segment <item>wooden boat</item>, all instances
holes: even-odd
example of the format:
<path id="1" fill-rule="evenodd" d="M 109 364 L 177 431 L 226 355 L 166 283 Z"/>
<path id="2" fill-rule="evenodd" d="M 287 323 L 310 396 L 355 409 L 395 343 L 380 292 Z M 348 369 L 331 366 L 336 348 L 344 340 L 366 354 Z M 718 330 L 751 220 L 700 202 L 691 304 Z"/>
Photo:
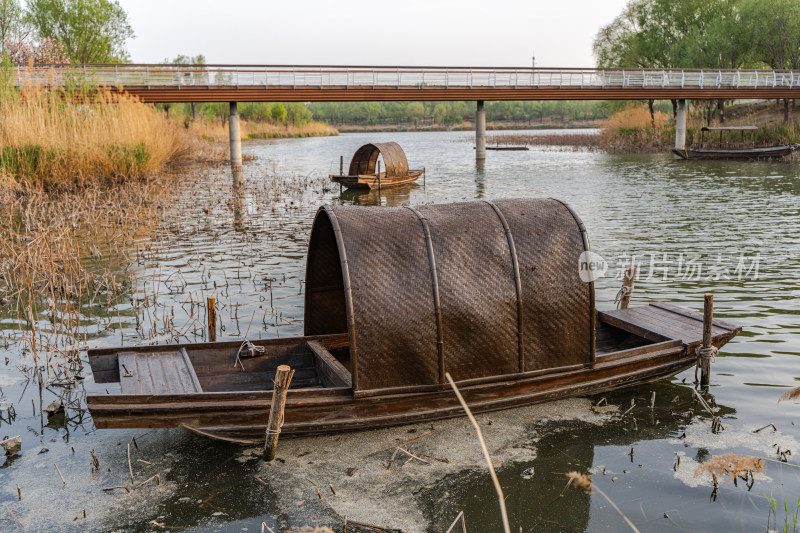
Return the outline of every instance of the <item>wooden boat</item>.
<path id="1" fill-rule="evenodd" d="M 119 391 L 88 395 L 87 402 L 97 428 L 183 427 L 226 441 L 263 437 L 272 398 L 272 380 L 279 364 L 290 365 L 295 371 L 286 402 L 282 435 L 304 435 L 376 428 L 457 416 L 464 414 L 444 377 L 450 373 L 473 411 L 481 412 L 606 391 L 671 376 L 696 364 L 703 333 L 703 315 L 664 302 L 608 311 L 596 311 L 593 282 L 582 281 L 577 265 L 589 246 L 584 226 L 570 208 L 557 200 L 531 199 L 403 207 L 325 206 L 317 212 L 309 242 L 305 300 L 305 337 L 251 341 L 262 353 L 241 341 L 89 350 L 89 358 L 96 383 L 119 383 Z M 739 332 L 741 327 L 714 319 L 711 340 L 718 349 Z M 241 355 L 241 367 L 233 366 Z"/>
<path id="2" fill-rule="evenodd" d="M 343 160 L 340 159 L 340 175 L 329 175 L 329 179 L 347 188 L 363 189 L 382 188 L 412 183 L 425 173 L 424 168 L 416 170 L 409 169 L 405 154 L 401 147 L 396 142 L 370 143 L 359 148 L 353 156 L 347 176 L 343 174 Z M 380 156 L 385 164 L 385 170 L 381 172 Z"/>
<path id="3" fill-rule="evenodd" d="M 495 146 L 487 146 L 486 148 L 487 150 L 506 151 L 525 151 L 529 150 L 529 146 L 503 146 L 497 145 Z"/>
<path id="4" fill-rule="evenodd" d="M 753 138 L 758 128 L 754 126 L 732 126 L 728 127 L 702 127 L 699 146 L 682 149 L 674 148 L 672 152 L 685 159 L 745 159 L 752 160 L 784 158 L 800 148 L 800 144 L 789 144 L 760 147 L 756 147 Z M 718 141 L 705 140 L 705 132 L 720 132 Z M 725 132 L 732 134 L 739 131 L 741 135 L 739 142 L 732 140 L 730 134 L 726 140 L 722 137 Z M 750 142 L 745 142 L 745 132 L 750 132 Z"/>

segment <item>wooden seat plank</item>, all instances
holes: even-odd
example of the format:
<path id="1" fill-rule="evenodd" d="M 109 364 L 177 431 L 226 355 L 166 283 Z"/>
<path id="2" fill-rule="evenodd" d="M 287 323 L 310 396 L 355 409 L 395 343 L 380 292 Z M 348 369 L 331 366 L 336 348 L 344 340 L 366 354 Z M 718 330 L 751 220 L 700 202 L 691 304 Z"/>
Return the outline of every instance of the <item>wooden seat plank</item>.
<path id="1" fill-rule="evenodd" d="M 186 351 L 184 349 L 177 351 L 163 351 L 150 353 L 134 352 L 123 352 L 118 354 L 120 383 L 123 394 L 145 394 L 175 394 L 198 393 L 202 391 L 199 381 Z"/>
<path id="2" fill-rule="evenodd" d="M 316 363 L 315 365 L 321 380 L 326 387 L 341 387 L 352 388 L 351 372 L 343 366 L 323 345 L 316 341 L 308 341 L 307 345 L 314 355 Z"/>

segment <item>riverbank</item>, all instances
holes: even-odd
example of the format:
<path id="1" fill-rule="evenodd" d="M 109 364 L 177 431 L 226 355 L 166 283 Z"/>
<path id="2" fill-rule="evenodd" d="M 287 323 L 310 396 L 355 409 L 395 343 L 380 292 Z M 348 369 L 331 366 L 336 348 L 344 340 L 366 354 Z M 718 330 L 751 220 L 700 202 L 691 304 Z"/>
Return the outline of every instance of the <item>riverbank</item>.
<path id="1" fill-rule="evenodd" d="M 570 150 L 602 151 L 609 153 L 660 153 L 669 151 L 674 147 L 675 131 L 674 125 L 668 114 L 657 112 L 653 118 L 644 106 L 626 108 L 602 122 L 596 133 L 581 132 L 571 133 L 526 134 L 520 133 L 487 135 L 487 145 L 547 146 Z M 758 106 L 745 106 L 741 109 L 732 108 L 725 126 L 755 125 L 759 128 L 753 136 L 754 146 L 765 146 L 800 143 L 800 125 L 794 122 L 786 124 L 776 120 L 776 113 L 772 106 L 762 105 Z M 693 115 L 689 118 L 686 136 L 687 146 L 699 139 L 699 131 L 705 124 L 700 116 Z M 474 142 L 474 137 L 468 137 L 465 141 Z"/>
<path id="2" fill-rule="evenodd" d="M 475 127 L 474 123 L 470 121 L 465 121 L 459 124 L 436 124 L 431 122 L 419 123 L 378 124 L 374 125 L 350 124 L 337 124 L 336 127 L 340 133 L 390 132 L 414 132 L 437 131 L 474 131 Z M 487 130 L 492 131 L 515 130 L 537 130 L 599 128 L 602 124 L 603 120 L 568 121 L 570 120 L 548 120 L 534 123 L 530 121 L 493 121 L 487 122 Z"/>
<path id="3" fill-rule="evenodd" d="M 321 137 L 334 136 L 340 134 L 338 129 L 326 124 L 312 121 L 301 125 L 289 124 L 276 124 L 264 122 L 240 120 L 241 140 L 292 138 Z M 229 126 L 218 122 L 196 121 L 189 124 L 188 131 L 193 135 L 207 141 L 229 141 Z"/>

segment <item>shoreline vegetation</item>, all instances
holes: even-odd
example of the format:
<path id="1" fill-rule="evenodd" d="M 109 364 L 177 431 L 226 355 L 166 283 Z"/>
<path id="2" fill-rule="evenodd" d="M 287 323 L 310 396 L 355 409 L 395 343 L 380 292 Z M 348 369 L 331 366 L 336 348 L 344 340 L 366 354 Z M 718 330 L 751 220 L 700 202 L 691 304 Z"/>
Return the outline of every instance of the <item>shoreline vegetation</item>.
<path id="1" fill-rule="evenodd" d="M 521 133 L 495 134 L 487 136 L 487 145 L 548 146 L 556 146 L 568 150 L 602 151 L 609 153 L 651 153 L 668 152 L 674 147 L 675 129 L 673 120 L 664 112 L 651 113 L 644 103 L 634 103 L 613 114 L 599 126 L 597 134 L 584 132 L 566 133 L 531 134 Z M 782 123 L 775 116 L 782 113 L 769 102 L 760 102 L 731 108 L 729 121 L 725 125 L 755 125 L 759 128 L 753 137 L 755 146 L 763 146 L 800 143 L 800 125 L 794 122 Z M 688 122 L 686 141 L 689 146 L 697 139 L 699 130 L 706 124 L 701 109 L 699 113 L 691 115 Z M 464 142 L 474 142 L 474 136 L 464 138 Z"/>
<path id="2" fill-rule="evenodd" d="M 335 136 L 339 134 L 338 130 L 330 125 L 314 121 L 299 125 L 289 123 L 283 124 L 277 124 L 265 122 L 240 120 L 241 141 L 264 139 L 297 138 Z M 218 122 L 196 121 L 188 124 L 189 133 L 207 141 L 229 141 L 229 128 L 227 121 L 224 125 Z"/>
<path id="3" fill-rule="evenodd" d="M 0 96 L 0 164 L 0 187 L 13 190 L 37 188 L 46 190 L 79 188 L 94 183 L 116 184 L 153 175 L 176 163 L 220 159 L 220 155 L 190 136 L 181 125 L 167 119 L 154 108 L 132 97 L 99 90 L 89 98 L 76 98 L 68 92 L 48 91 L 33 87 L 20 90 L 5 89 Z"/>

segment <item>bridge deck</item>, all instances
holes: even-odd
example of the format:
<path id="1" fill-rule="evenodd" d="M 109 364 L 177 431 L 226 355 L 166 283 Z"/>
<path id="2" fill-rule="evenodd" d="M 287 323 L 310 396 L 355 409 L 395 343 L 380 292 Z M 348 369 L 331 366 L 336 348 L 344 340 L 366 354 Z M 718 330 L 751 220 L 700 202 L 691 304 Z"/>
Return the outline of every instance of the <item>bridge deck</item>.
<path id="1" fill-rule="evenodd" d="M 800 98 L 800 71 L 747 70 L 629 69 L 541 69 L 519 68 L 416 67 L 281 66 L 223 65 L 191 66 L 123 64 L 19 67 L 16 72 L 17 86 L 34 85 L 52 87 L 83 81 L 91 84 L 111 86 L 138 96 L 149 102 L 232 101 L 354 101 L 377 100 L 583 100 L 691 98 L 695 99 L 738 98 Z"/>

